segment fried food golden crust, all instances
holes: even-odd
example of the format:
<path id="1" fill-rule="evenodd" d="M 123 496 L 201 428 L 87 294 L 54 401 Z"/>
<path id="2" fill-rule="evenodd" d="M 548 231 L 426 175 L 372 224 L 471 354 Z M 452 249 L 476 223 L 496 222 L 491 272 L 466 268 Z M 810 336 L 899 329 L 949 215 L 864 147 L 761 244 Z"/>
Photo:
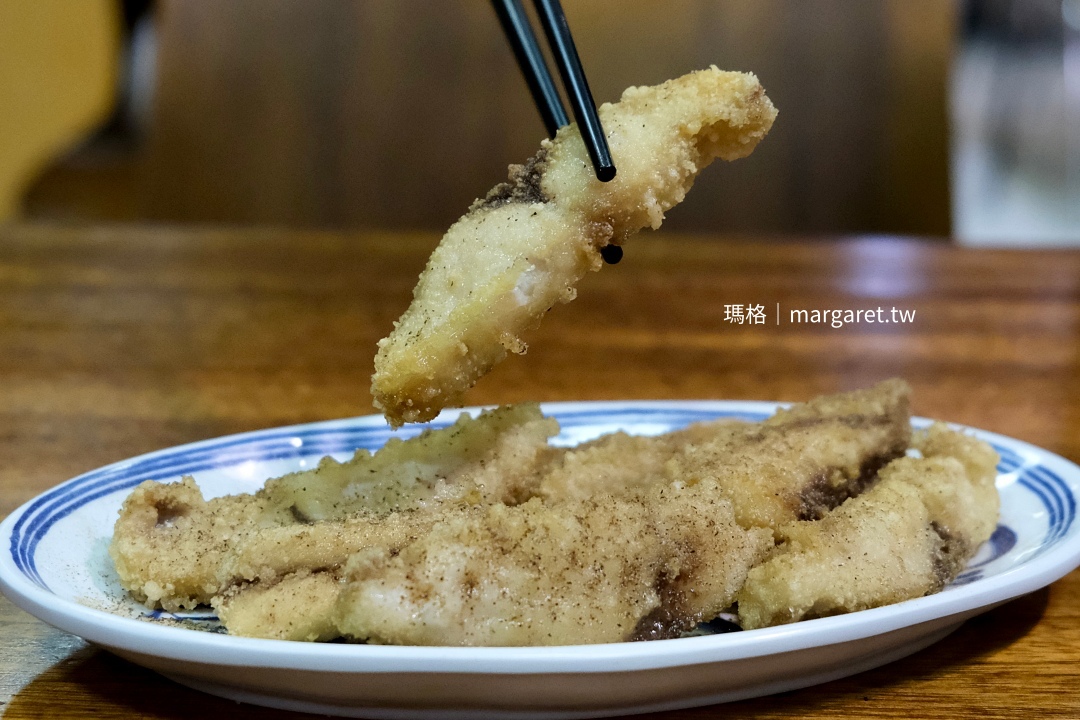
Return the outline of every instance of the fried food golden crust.
<path id="1" fill-rule="evenodd" d="M 333 620 L 341 586 L 338 578 L 333 572 L 313 572 L 302 570 L 285 576 L 276 581 L 235 586 L 213 600 L 213 605 L 221 621 L 233 635 L 297 641 L 326 641 L 336 639 L 341 634 Z"/>
<path id="2" fill-rule="evenodd" d="M 535 327 L 552 306 L 573 300 L 579 279 L 602 266 L 599 248 L 611 243 L 620 244 L 643 227 L 659 227 L 666 211 L 683 200 L 698 173 L 716 158 L 731 160 L 747 156 L 769 130 L 777 113 L 754 75 L 720 71 L 714 67 L 651 87 L 628 88 L 618 104 L 605 104 L 598 110 L 619 172 L 610 183 L 597 182 L 576 124 L 565 127 L 524 166 L 511 167 L 510 181 L 497 187 L 448 230 L 420 278 L 411 304 L 388 337 L 380 341 L 372 383 L 374 401 L 392 425 L 431 419 L 444 407 L 458 402 L 462 394 L 510 352 L 523 353 L 527 347 L 520 336 Z"/>
<path id="3" fill-rule="evenodd" d="M 349 566 L 365 567 L 365 592 L 352 583 L 336 585 L 312 578 L 303 580 L 302 596 L 314 587 L 322 588 L 319 602 L 291 603 L 292 584 L 276 585 L 284 562 L 309 557 L 318 564 L 320 543 L 300 543 L 295 535 L 314 532 L 324 524 L 292 526 L 261 534 L 259 543 L 250 543 L 240 554 L 245 568 L 232 574 L 253 577 L 262 563 L 273 563 L 277 573 L 262 573 L 268 580 L 243 585 L 212 601 L 231 632 L 262 637 L 301 639 L 318 627 L 318 617 L 305 622 L 310 607 L 326 607 L 345 591 L 338 613 L 343 633 L 375 641 L 441 643 L 530 644 L 574 636 L 578 642 L 673 637 L 730 604 L 748 569 L 772 543 L 770 532 L 745 532 L 733 522 L 731 508 L 719 488 L 703 483 L 692 490 L 663 484 L 661 471 L 665 462 L 687 442 L 715 436 L 728 422 L 703 424 L 660 437 L 644 438 L 615 433 L 566 451 L 555 458 L 545 472 L 542 486 L 562 490 L 548 493 L 548 505 L 485 511 L 465 506 L 445 506 L 434 521 L 406 543 L 372 542 Z M 518 591 L 502 603 L 444 599 L 462 591 L 448 576 L 446 552 L 467 553 L 472 577 L 494 577 L 490 582 L 505 582 L 508 573 L 517 579 Z M 619 605 L 619 623 L 588 623 L 579 615 L 561 610 L 557 622 L 539 610 L 525 620 L 508 615 L 524 597 L 556 597 L 587 610 L 606 603 Z M 604 568 L 620 562 L 631 569 L 608 578 L 608 586 L 587 587 L 566 571 L 553 570 L 582 560 L 581 553 L 608 554 Z M 491 523 L 516 519 L 518 529 L 532 521 L 530 553 L 492 556 Z M 622 512 L 610 525 L 621 530 L 624 536 L 599 542 L 586 530 L 611 512 Z M 554 526 L 575 534 L 576 542 L 546 542 L 542 533 Z M 418 597 L 428 604 L 422 613 L 432 616 L 424 628 L 413 628 L 407 612 L 417 612 Z M 397 588 L 393 595 L 414 598 L 408 604 L 371 608 L 386 599 L 388 583 Z M 482 637 L 461 628 L 487 626 L 491 631 Z M 440 579 L 438 593 L 426 585 L 436 573 Z M 608 502 L 603 487 L 620 494 Z M 596 596 L 610 591 L 613 599 L 603 601 Z M 348 551 L 357 553 L 357 543 L 347 543 Z M 338 522 L 320 532 L 334 533 Z M 281 611 L 293 607 L 295 615 Z"/>
<path id="4" fill-rule="evenodd" d="M 109 549 L 123 587 L 139 600 L 154 608 L 159 606 L 171 611 L 193 607 L 207 601 L 227 583 L 222 581 L 220 570 L 231 552 L 231 543 L 238 533 L 246 533 L 258 523 L 263 514 L 264 505 L 242 496 L 222 498 L 208 503 L 191 477 L 185 477 L 181 482 L 165 485 L 148 480 L 138 486 L 124 502 Z"/>
<path id="5" fill-rule="evenodd" d="M 935 487 L 931 476 L 913 476 L 910 481 L 919 485 L 925 502 L 939 526 L 951 536 L 969 539 L 969 545 L 976 546 L 991 535 L 995 528 L 1000 508 L 1000 497 L 996 488 L 997 466 L 1000 458 L 990 445 L 964 433 L 951 430 L 944 423 L 935 423 L 928 428 L 915 433 L 912 446 L 926 459 L 951 458 L 961 463 L 971 486 L 971 492 L 950 492 L 948 486 L 940 488 Z"/>
<path id="6" fill-rule="evenodd" d="M 677 637 L 735 603 L 746 628 L 865 608 L 934 591 L 950 580 L 992 531 L 997 520 L 996 455 L 986 444 L 937 424 L 910 437 L 907 385 L 893 380 L 867 390 L 831 396 L 786 409 L 760 424 L 721 420 L 650 438 L 615 433 L 567 450 L 548 446 L 558 427 L 534 406 L 503 408 L 356 458 L 272 480 L 258 494 L 205 500 L 191 479 L 170 485 L 143 483 L 124 505 L 111 550 L 125 586 L 139 599 L 170 609 L 210 602 L 232 634 L 294 640 L 358 639 L 371 642 L 443 645 L 570 644 Z M 902 457 L 909 443 L 920 457 Z"/>
<path id="7" fill-rule="evenodd" d="M 618 496 L 644 489 L 665 479 L 665 467 L 677 453 L 682 452 L 689 444 L 713 439 L 729 432 L 738 432 L 746 423 L 725 421 L 696 424 L 682 430 L 659 436 L 632 436 L 622 432 L 609 434 L 566 450 L 552 460 L 539 486 L 539 492 L 547 501 L 583 500 L 604 493 Z"/>
<path id="8" fill-rule="evenodd" d="M 570 450 L 555 450 L 546 442 L 559 428 L 531 405 L 503 408 L 406 442 L 393 441 L 373 456 L 363 451 L 344 464 L 325 458 L 316 469 L 272 479 L 260 493 L 205 500 L 191 479 L 172 485 L 145 483 L 126 500 L 110 549 L 123 584 L 140 600 L 172 610 L 204 604 L 239 582 L 274 582 L 291 573 L 339 568 L 355 552 L 372 546 L 394 551 L 431 527 L 445 509 L 461 503 L 518 503 L 538 492 L 550 501 L 583 500 L 600 493 L 627 494 L 664 482 L 690 486 L 703 479 L 702 462 L 735 470 L 714 472 L 727 497 L 744 498 L 741 526 L 771 526 L 757 521 L 761 503 L 771 509 L 783 495 L 781 521 L 804 509 L 805 488 L 817 489 L 821 477 L 845 478 L 845 466 L 861 467 L 884 455 L 899 453 L 906 442 L 875 444 L 877 436 L 867 435 L 853 461 L 850 446 L 836 443 L 835 430 L 865 424 L 893 427 L 883 437 L 903 436 L 906 424 L 906 387 L 887 383 L 876 389 L 797 406 L 760 425 L 725 421 L 700 425 L 656 439 L 614 434 Z M 781 447 L 795 463 L 785 466 L 772 451 Z M 690 616 L 670 609 L 671 601 L 664 603 L 669 618 Z"/>
<path id="9" fill-rule="evenodd" d="M 348 584 L 339 604 L 338 626 L 345 634 L 372 642 L 427 645 L 494 645 L 505 646 L 587 644 L 676 635 L 731 604 L 749 569 L 772 545 L 770 532 L 742 530 L 734 521 L 731 508 L 714 487 L 702 485 L 692 489 L 668 487 L 618 498 L 602 495 L 587 500 L 545 505 L 538 498 L 517 507 L 489 506 L 435 526 L 431 532 L 393 555 L 385 552 L 360 555 L 349 563 Z"/>
<path id="10" fill-rule="evenodd" d="M 149 605 L 174 610 L 202 605 L 237 582 L 275 578 L 302 569 L 326 569 L 342 564 L 353 552 L 372 545 L 394 547 L 430 526 L 442 506 L 466 502 L 514 502 L 534 495 L 543 469 L 559 454 L 546 441 L 559 430 L 556 421 L 543 417 L 535 403 L 493 410 L 476 419 L 464 416 L 449 428 L 427 432 L 407 442 L 392 441 L 374 455 L 362 450 L 345 464 L 326 457 L 317 468 L 269 481 L 258 493 L 205 500 L 191 477 L 170 485 L 145 481 L 124 502 L 109 550 L 124 588 Z"/>
<path id="11" fill-rule="evenodd" d="M 656 438 L 633 436 L 618 431 L 568 450 L 549 469 L 540 486 L 540 494 L 548 500 L 583 500 L 606 492 L 617 495 L 644 488 L 661 478 L 664 464 L 671 458 L 672 445 Z"/>
<path id="12" fill-rule="evenodd" d="M 937 425 L 918 439 L 931 455 L 899 458 L 881 470 L 879 483 L 860 496 L 851 499 L 819 521 L 796 522 L 779 528 L 778 537 L 783 541 L 772 558 L 752 570 L 738 597 L 739 620 L 744 630 L 876 607 L 937 592 L 955 577 L 996 526 L 999 500 L 994 486 L 996 454 L 985 444 Z"/>
<path id="13" fill-rule="evenodd" d="M 663 563 L 661 544 L 650 528 L 645 507 L 639 503 L 597 500 L 553 511 L 536 499 L 514 508 L 501 505 L 481 507 L 437 524 L 430 533 L 393 555 L 384 551 L 362 554 L 349 563 L 349 583 L 339 608 L 338 625 L 346 635 L 371 642 L 420 645 L 554 645 L 622 640 L 630 634 L 640 617 L 659 604 L 653 581 Z"/>
<path id="14" fill-rule="evenodd" d="M 730 497 L 739 523 L 744 527 L 776 527 L 795 520 L 814 519 L 858 493 L 873 480 L 879 468 L 904 453 L 910 441 L 909 406 L 910 388 L 900 380 L 891 380 L 869 389 L 823 397 L 780 411 L 762 423 L 730 426 L 713 438 L 689 445 L 686 452 L 675 456 L 665 469 L 666 478 L 689 484 L 708 478 L 715 479 Z"/>
<path id="15" fill-rule="evenodd" d="M 750 570 L 773 546 L 772 532 L 760 528 L 745 530 L 736 524 L 730 503 L 715 481 L 689 486 L 660 484 L 618 497 L 604 495 L 547 504 L 535 499 L 518 506 L 462 506 L 448 509 L 428 531 L 400 547 L 373 546 L 352 556 L 340 582 L 331 582 L 332 575 L 302 577 L 293 584 L 257 583 L 242 587 L 214 603 L 231 632 L 262 637 L 296 639 L 327 632 L 318 612 L 335 605 L 333 624 L 340 634 L 370 642 L 431 645 L 530 645 L 575 644 L 676 637 L 729 607 Z"/>
<path id="16" fill-rule="evenodd" d="M 559 432 L 558 423 L 543 416 L 534 402 L 486 411 L 479 420 L 464 415 L 448 428 L 427 432 L 407 442 L 393 437 L 373 455 L 361 450 L 350 462 L 342 464 L 326 457 L 315 470 L 295 473 L 268 481 L 261 495 L 305 522 L 347 517 L 360 510 L 377 514 L 428 507 L 469 498 L 475 502 L 519 502 L 533 496 L 542 471 L 559 455 L 546 441 Z"/>
<path id="17" fill-rule="evenodd" d="M 716 481 L 706 480 L 690 486 L 677 482 L 654 485 L 644 499 L 655 515 L 656 530 L 665 548 L 665 567 L 655 582 L 660 604 L 639 621 L 630 639 L 647 640 L 679 637 L 699 624 L 713 619 L 732 604 L 752 567 L 761 562 L 774 545 L 772 532 L 765 528 L 745 528 L 740 526 L 726 492 Z"/>

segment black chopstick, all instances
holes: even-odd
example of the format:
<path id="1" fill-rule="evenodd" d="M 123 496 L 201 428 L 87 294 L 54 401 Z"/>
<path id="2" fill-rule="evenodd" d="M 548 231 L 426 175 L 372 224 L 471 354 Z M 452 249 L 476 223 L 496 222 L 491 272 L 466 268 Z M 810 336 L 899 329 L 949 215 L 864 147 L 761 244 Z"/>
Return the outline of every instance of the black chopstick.
<path id="1" fill-rule="evenodd" d="M 616 171 L 586 78 L 559 0 L 534 0 L 535 5 L 573 109 L 575 118 L 598 179 L 604 183 L 615 177 Z M 493 0 L 497 12 L 550 135 L 554 136 L 556 128 L 569 122 L 548 70 L 519 0 Z"/>
<path id="2" fill-rule="evenodd" d="M 534 0 L 536 8 L 569 97 L 579 129 L 593 164 L 597 178 L 604 183 L 615 177 L 616 171 L 581 63 L 559 0 Z"/>
<path id="3" fill-rule="evenodd" d="M 519 0 L 493 0 L 494 7 L 533 97 L 543 119 L 548 135 L 553 138 L 559 128 L 569 124 L 569 120 L 527 16 Z"/>

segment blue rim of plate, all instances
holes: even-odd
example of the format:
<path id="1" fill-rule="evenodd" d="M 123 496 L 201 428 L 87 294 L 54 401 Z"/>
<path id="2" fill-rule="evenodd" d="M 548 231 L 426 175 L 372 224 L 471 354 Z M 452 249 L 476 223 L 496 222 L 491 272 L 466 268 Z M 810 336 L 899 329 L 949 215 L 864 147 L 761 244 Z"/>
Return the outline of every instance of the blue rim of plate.
<path id="1" fill-rule="evenodd" d="M 67 603 L 92 616 L 108 616 L 104 623 L 144 623 L 88 608 L 52 593 L 36 568 L 35 549 L 56 522 L 101 497 L 127 490 L 147 479 L 171 480 L 183 475 L 232 466 L 250 460 L 283 460 L 378 449 L 391 437 L 409 437 L 428 429 L 451 425 L 461 412 L 477 413 L 484 408 L 468 408 L 444 413 L 430 423 L 393 432 L 378 415 L 253 431 L 169 448 L 115 463 L 73 478 L 26 503 L 2 523 L 9 530 L 9 559 L 23 582 L 0 573 L 0 587 L 24 608 L 51 606 L 36 614 L 46 620 L 63 614 Z M 1045 586 L 1080 565 L 1080 532 L 1072 532 L 1076 523 L 1076 495 L 1080 490 L 1080 467 L 1043 449 L 1011 438 L 955 424 L 991 443 L 1000 455 L 999 474 L 1015 473 L 1015 481 L 1039 500 L 1047 515 L 1047 530 L 1037 549 L 1024 562 L 1024 573 L 1012 568 L 1004 574 L 1015 576 L 1015 582 L 1006 588 L 998 581 L 977 594 L 985 607 Z M 697 421 L 726 418 L 755 421 L 770 415 L 784 403 L 739 401 L 612 401 L 579 403 L 544 403 L 542 410 L 559 421 L 562 431 L 554 442 L 570 443 L 581 439 L 574 430 L 589 429 L 588 437 L 629 427 L 662 432 Z M 911 617 L 932 619 L 932 605 L 943 605 L 958 613 L 973 603 L 955 598 L 950 602 L 937 601 L 937 595 L 844 616 L 807 621 L 821 626 L 855 616 L 871 616 L 904 605 L 919 609 Z M 982 568 L 1013 547 L 1017 533 L 1001 524 L 990 541 L 991 556 L 968 568 L 953 585 L 969 585 L 982 578 Z M 408 648 L 315 645 L 338 657 L 350 648 L 361 647 L 391 656 L 400 651 L 436 650 L 454 655 L 456 651 L 472 653 L 478 661 L 496 659 L 503 648 Z M 194 634 L 239 645 L 311 645 L 199 633 Z M 801 624 L 736 633 L 782 640 Z M 568 646 L 592 656 L 602 647 L 631 649 L 619 655 L 640 655 L 632 649 L 643 644 L 621 643 L 607 646 Z M 644 643 L 658 651 L 658 643 L 688 643 L 710 639 L 706 637 Z M 154 629 L 169 634 L 190 630 L 154 625 Z M 555 657 L 561 653 L 558 648 L 529 648 Z M 913 417 L 913 426 L 924 427 L 933 420 Z M 852 628 L 843 633 L 852 637 L 872 634 Z M 1049 465 L 1054 465 L 1071 477 L 1070 483 Z M 1038 556 L 1055 555 L 1036 563 Z M 890 620 L 888 627 L 904 626 Z"/>

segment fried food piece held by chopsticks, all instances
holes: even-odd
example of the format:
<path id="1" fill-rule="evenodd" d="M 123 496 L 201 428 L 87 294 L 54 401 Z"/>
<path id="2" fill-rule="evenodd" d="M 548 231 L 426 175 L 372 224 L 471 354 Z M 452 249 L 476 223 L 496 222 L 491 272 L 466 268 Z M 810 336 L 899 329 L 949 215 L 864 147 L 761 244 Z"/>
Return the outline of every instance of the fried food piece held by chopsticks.
<path id="1" fill-rule="evenodd" d="M 578 280 L 602 267 L 601 247 L 620 244 L 643 227 L 659 228 L 666 211 L 683 200 L 699 172 L 718 157 L 728 161 L 748 156 L 769 130 L 777 113 L 753 74 L 722 72 L 714 67 L 653 86 L 626 89 L 619 103 L 602 105 L 599 112 L 619 174 L 609 184 L 597 181 L 576 124 L 565 127 L 523 166 L 512 166 L 509 181 L 496 187 L 450 228 L 431 257 L 414 291 L 414 299 L 389 336 L 379 343 L 371 394 L 392 425 L 431 419 L 443 408 L 458 402 L 463 393 L 510 352 L 522 353 L 527 349 L 521 335 L 537 326 L 546 311 L 575 297 Z"/>

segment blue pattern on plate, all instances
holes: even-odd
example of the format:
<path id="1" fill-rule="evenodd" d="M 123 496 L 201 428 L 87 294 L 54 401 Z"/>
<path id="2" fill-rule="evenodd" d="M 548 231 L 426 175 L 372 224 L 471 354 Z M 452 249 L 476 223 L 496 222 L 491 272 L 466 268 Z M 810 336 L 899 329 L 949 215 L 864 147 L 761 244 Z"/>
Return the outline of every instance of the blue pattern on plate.
<path id="1" fill-rule="evenodd" d="M 990 551 L 990 556 L 975 563 L 969 564 L 968 568 L 954 579 L 951 585 L 955 586 L 964 585 L 982 578 L 985 567 L 1010 551 L 1017 544 L 1017 533 L 1010 528 L 999 524 L 989 539 L 988 544 Z"/>
<path id="2" fill-rule="evenodd" d="M 337 421 L 230 436 L 185 447 L 171 449 L 105 467 L 78 477 L 40 496 L 19 519 L 12 531 L 10 550 L 15 565 L 26 577 L 45 590 L 50 590 L 36 569 L 35 549 L 55 523 L 90 502 L 113 493 L 128 490 L 149 479 L 169 479 L 246 462 L 304 458 L 354 453 L 357 449 L 376 450 L 392 437 L 410 438 L 428 428 L 448 427 L 454 420 L 442 420 L 394 431 L 374 418 L 349 421 Z M 754 421 L 766 418 L 771 412 L 732 411 L 630 404 L 615 408 L 610 406 L 580 410 L 551 411 L 563 430 L 555 442 L 565 444 L 583 439 L 579 431 L 601 425 L 631 429 L 635 426 L 671 430 L 694 422 L 724 418 Z M 994 444 L 1001 457 L 999 473 L 1017 473 L 1017 481 L 1040 500 L 1047 510 L 1048 528 L 1037 554 L 1043 553 L 1066 535 L 1076 516 L 1076 500 L 1066 483 L 1047 467 L 1024 459 L 1011 449 Z M 990 541 L 991 557 L 970 568 L 957 578 L 956 584 L 965 584 L 980 578 L 985 565 L 1010 551 L 1016 545 L 1016 532 L 1000 525 Z"/>

